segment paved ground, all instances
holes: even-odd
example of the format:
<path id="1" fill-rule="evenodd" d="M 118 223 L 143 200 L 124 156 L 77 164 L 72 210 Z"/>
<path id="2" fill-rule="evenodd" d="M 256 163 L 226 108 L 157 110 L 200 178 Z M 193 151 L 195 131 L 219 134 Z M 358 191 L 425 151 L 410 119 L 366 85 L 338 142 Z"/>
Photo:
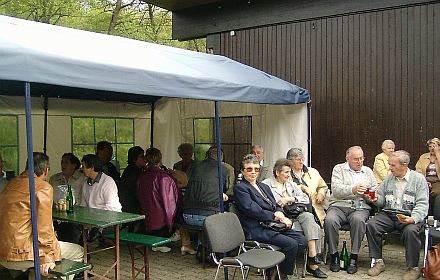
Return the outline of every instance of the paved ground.
<path id="1" fill-rule="evenodd" d="M 171 280 L 169 279 L 201 280 L 214 279 L 215 271 L 215 267 L 210 267 L 203 269 L 201 264 L 196 260 L 195 256 L 186 255 L 181 257 L 178 242 L 172 245 L 173 250 L 169 253 L 151 252 L 151 280 Z M 370 261 L 368 257 L 368 248 L 365 241 L 360 254 L 360 266 L 359 270 L 356 274 L 350 275 L 343 271 L 336 273 L 330 272 L 327 266 L 322 265 L 322 269 L 329 275 L 329 279 L 350 279 L 354 280 L 362 279 L 401 280 L 405 267 L 404 249 L 395 238 L 391 238 L 391 242 L 384 245 L 384 259 L 386 266 L 386 271 L 382 273 L 379 277 L 369 277 L 366 273 Z M 122 279 L 131 279 L 131 264 L 127 248 L 123 245 L 121 248 L 121 253 L 122 261 L 121 265 L 122 271 Z M 92 261 L 96 269 L 101 270 L 103 266 L 102 264 L 107 262 L 112 256 L 109 251 L 96 254 L 92 257 Z M 4 270 L 0 275 L 0 280 L 7 280 L 11 279 Z M 262 277 L 253 272 L 251 272 L 249 279 L 262 279 Z M 348 235 L 344 233 L 340 237 L 348 240 Z M 306 275 L 306 279 L 313 279 L 311 275 Z M 222 273 L 220 279 L 224 279 Z M 140 275 L 137 279 L 143 279 Z M 290 279 L 296 279 L 291 276 Z M 421 256 L 420 261 L 423 261 Z"/>

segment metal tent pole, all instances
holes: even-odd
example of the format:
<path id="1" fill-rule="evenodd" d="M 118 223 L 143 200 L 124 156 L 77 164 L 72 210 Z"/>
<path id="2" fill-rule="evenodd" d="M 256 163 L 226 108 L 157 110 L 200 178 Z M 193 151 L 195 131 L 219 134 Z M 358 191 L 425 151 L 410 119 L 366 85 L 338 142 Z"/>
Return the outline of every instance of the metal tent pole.
<path id="1" fill-rule="evenodd" d="M 150 124 L 150 147 L 154 147 L 154 120 L 155 106 L 154 101 L 151 105 Z"/>
<path id="2" fill-rule="evenodd" d="M 44 142 L 43 151 L 46 156 L 47 153 L 47 141 L 48 117 L 48 98 L 46 94 L 44 97 L 43 105 L 44 111 Z"/>
<path id="3" fill-rule="evenodd" d="M 222 173 L 222 156 L 220 138 L 220 128 L 219 107 L 219 102 L 215 100 L 215 133 L 216 137 L 217 153 L 218 167 L 219 189 L 219 198 L 220 212 L 222 213 L 224 212 L 223 191 L 223 187 L 222 180 L 223 182 Z M 224 269 L 224 280 L 228 280 L 228 269 L 226 266 Z"/>
<path id="4" fill-rule="evenodd" d="M 308 166 L 311 166 L 311 162 L 312 158 L 311 153 L 312 142 L 311 133 L 311 102 L 310 100 L 307 104 L 307 134 L 308 140 L 307 138 L 308 152 L 308 158 L 307 160 Z"/>
<path id="5" fill-rule="evenodd" d="M 29 189 L 30 193 L 31 218 L 32 224 L 33 251 L 34 255 L 34 260 L 35 280 L 41 280 L 39 255 L 38 236 L 37 217 L 35 193 L 34 167 L 33 152 L 32 134 L 31 111 L 30 83 L 26 82 L 25 85 L 25 103 L 26 125 L 27 142 L 28 164 Z"/>
<path id="6" fill-rule="evenodd" d="M 215 101 L 215 126 L 216 144 L 217 148 L 218 166 L 219 189 L 219 198 L 220 210 L 223 214 L 224 210 L 223 193 L 223 187 L 222 180 L 223 182 L 222 173 L 222 156 L 220 138 L 220 125 L 219 110 L 219 106 L 218 101 Z"/>

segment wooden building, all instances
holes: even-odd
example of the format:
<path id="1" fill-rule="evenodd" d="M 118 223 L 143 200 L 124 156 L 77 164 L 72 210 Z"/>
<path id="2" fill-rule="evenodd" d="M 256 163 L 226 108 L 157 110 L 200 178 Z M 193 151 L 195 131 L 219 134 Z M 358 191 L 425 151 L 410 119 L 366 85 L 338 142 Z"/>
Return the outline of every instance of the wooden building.
<path id="1" fill-rule="evenodd" d="M 326 181 L 330 180 L 332 166 L 345 160 L 345 150 L 352 145 L 362 145 L 366 157 L 365 165 L 372 166 L 375 155 L 381 152 L 381 142 L 386 139 L 395 140 L 397 149 L 403 149 L 411 153 L 413 167 L 421 153 L 426 152 L 426 140 L 432 137 L 440 137 L 440 105 L 440 1 L 404 0 L 244 0 L 219 1 L 213 0 L 149 0 L 149 2 L 173 11 L 173 36 L 180 40 L 207 37 L 207 48 L 215 54 L 221 54 L 274 75 L 308 89 L 312 97 L 312 165 L 320 171 Z"/>

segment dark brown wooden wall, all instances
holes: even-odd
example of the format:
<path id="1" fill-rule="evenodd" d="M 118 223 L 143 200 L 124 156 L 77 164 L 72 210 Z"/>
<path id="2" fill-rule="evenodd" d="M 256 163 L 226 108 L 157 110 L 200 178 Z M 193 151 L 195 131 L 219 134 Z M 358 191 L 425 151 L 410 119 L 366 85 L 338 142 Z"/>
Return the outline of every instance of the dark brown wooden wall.
<path id="1" fill-rule="evenodd" d="M 372 166 L 375 155 L 381 152 L 380 145 L 384 139 L 393 139 L 398 149 L 404 149 L 411 153 L 413 167 L 421 153 L 426 151 L 425 141 L 433 136 L 440 137 L 439 121 L 440 115 L 440 3 L 430 3 L 422 5 L 401 7 L 385 10 L 337 16 L 235 31 L 235 37 L 228 32 L 208 36 L 208 47 L 212 47 L 215 52 L 252 66 L 308 89 L 311 93 L 312 101 L 312 165 L 321 172 L 325 180 L 330 180 L 332 166 L 345 160 L 345 151 L 349 146 L 358 145 L 363 147 L 366 158 L 365 165 Z"/>

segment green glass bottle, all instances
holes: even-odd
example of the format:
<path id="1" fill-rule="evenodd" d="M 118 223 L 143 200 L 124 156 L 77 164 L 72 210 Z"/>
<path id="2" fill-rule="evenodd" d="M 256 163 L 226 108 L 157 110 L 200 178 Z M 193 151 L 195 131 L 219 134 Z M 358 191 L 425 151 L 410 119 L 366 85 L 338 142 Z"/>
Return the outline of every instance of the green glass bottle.
<path id="1" fill-rule="evenodd" d="M 69 212 L 73 212 L 73 206 L 74 208 L 73 199 L 73 195 L 71 185 L 68 185 L 68 188 L 66 196 L 66 211 Z"/>
<path id="2" fill-rule="evenodd" d="M 349 259 L 348 254 L 346 241 L 343 241 L 343 247 L 340 256 L 340 267 L 342 270 L 346 270 L 348 266 Z"/>

